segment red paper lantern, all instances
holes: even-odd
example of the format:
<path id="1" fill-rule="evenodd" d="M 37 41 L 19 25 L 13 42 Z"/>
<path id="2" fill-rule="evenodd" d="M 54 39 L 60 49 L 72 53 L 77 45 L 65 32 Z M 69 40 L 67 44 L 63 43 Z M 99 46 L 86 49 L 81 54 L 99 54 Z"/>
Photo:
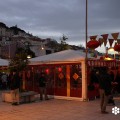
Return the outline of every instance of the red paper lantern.
<path id="1" fill-rule="evenodd" d="M 114 47 L 114 49 L 115 51 L 120 52 L 120 44 L 116 44 Z"/>
<path id="2" fill-rule="evenodd" d="M 88 42 L 87 45 L 88 48 L 93 49 L 97 48 L 100 44 L 100 42 L 96 40 L 92 40 Z"/>
<path id="3" fill-rule="evenodd" d="M 62 68 L 60 66 L 58 69 L 59 72 L 62 72 Z"/>
<path id="4" fill-rule="evenodd" d="M 45 70 L 46 74 L 49 74 L 49 69 L 47 69 Z"/>

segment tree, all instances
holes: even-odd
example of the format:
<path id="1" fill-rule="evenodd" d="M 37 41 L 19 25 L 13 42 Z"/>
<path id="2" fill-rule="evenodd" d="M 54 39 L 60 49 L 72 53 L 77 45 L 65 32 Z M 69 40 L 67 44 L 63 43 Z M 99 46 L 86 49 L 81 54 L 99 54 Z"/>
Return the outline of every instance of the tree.
<path id="1" fill-rule="evenodd" d="M 18 35 L 19 33 L 20 32 L 25 33 L 25 31 L 17 27 L 17 25 L 10 27 L 10 30 L 12 30 L 14 34 L 14 35 Z"/>
<path id="2" fill-rule="evenodd" d="M 55 52 L 57 52 L 59 47 L 58 48 L 59 44 L 56 40 L 51 40 L 45 45 L 48 47 L 54 49 Z"/>
<path id="3" fill-rule="evenodd" d="M 18 71 L 19 72 L 25 69 L 29 62 L 27 58 L 27 53 L 26 53 L 24 48 L 18 48 L 16 51 L 15 57 L 10 60 L 9 64 L 9 68 L 11 72 L 14 71 Z"/>
<path id="4" fill-rule="evenodd" d="M 60 40 L 61 40 L 59 47 L 59 51 L 65 50 L 69 49 L 69 46 L 66 42 L 67 38 L 68 39 L 64 34 Z"/>

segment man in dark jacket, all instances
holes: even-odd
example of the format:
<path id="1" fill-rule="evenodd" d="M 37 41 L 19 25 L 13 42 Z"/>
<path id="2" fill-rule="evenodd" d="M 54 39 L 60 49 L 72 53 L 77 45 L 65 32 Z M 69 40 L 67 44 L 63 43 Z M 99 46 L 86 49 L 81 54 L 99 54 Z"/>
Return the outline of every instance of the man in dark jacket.
<path id="1" fill-rule="evenodd" d="M 11 93 L 13 100 L 12 106 L 13 105 L 19 105 L 19 101 L 20 103 L 19 98 L 19 92 L 20 84 L 20 80 L 19 73 L 18 73 L 14 71 L 12 76 L 11 79 L 10 85 L 11 83 L 10 87 L 11 85 Z"/>
<path id="2" fill-rule="evenodd" d="M 40 100 L 43 100 L 43 93 L 45 96 L 45 100 L 49 100 L 48 99 L 46 88 L 46 83 L 47 81 L 46 80 L 45 73 L 41 73 L 41 75 L 39 79 L 39 83 L 40 95 Z"/>
<path id="3" fill-rule="evenodd" d="M 106 68 L 102 69 L 101 68 L 99 75 L 98 74 L 99 85 L 100 91 L 99 89 L 100 93 L 100 100 L 101 98 L 100 102 L 101 112 L 103 114 L 107 114 L 108 112 L 107 113 L 106 108 L 108 101 L 109 97 L 111 93 L 111 79 L 109 74 L 108 73 L 108 69 Z"/>

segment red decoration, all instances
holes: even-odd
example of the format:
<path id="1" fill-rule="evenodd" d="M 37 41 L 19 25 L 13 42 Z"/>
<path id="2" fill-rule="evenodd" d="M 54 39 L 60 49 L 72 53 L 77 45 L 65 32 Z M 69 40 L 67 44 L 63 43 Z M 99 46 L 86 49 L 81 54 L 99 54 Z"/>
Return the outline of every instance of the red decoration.
<path id="1" fill-rule="evenodd" d="M 61 72 L 62 70 L 61 66 L 60 68 L 59 66 L 58 71 Z"/>
<path id="2" fill-rule="evenodd" d="M 97 48 L 100 44 L 100 42 L 96 40 L 92 40 L 88 42 L 87 45 L 88 48 L 93 49 Z"/>
<path id="3" fill-rule="evenodd" d="M 114 47 L 114 49 L 115 51 L 120 52 L 120 44 L 116 44 Z"/>
<path id="4" fill-rule="evenodd" d="M 45 71 L 48 75 L 49 73 L 49 69 L 46 69 Z"/>
<path id="5" fill-rule="evenodd" d="M 102 56 L 101 55 L 100 60 L 104 60 L 104 57 Z"/>
<path id="6" fill-rule="evenodd" d="M 109 58 L 108 53 L 107 55 L 106 53 L 105 58 Z"/>

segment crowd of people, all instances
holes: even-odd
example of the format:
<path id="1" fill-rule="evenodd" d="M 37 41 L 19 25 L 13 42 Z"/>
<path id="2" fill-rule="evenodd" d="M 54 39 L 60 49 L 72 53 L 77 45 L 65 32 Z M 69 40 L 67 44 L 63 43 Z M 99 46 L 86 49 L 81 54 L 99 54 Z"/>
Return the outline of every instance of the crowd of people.
<path id="1" fill-rule="evenodd" d="M 1 71 L 0 76 L 0 90 L 10 90 L 13 83 L 12 78 L 14 75 L 13 73 L 15 72 L 7 73 L 2 72 L 4 73 L 2 73 Z M 21 78 L 20 83 L 21 85 L 22 83 L 22 77 L 19 73 L 19 77 Z"/>
<path id="2" fill-rule="evenodd" d="M 117 93 L 120 94 L 120 70 L 114 70 L 108 69 L 108 73 L 111 79 L 112 89 L 112 93 L 117 94 Z M 99 85 L 99 81 L 97 77 L 97 73 L 103 69 L 105 68 L 100 67 L 102 68 L 96 68 L 91 71 L 90 78 L 90 85 L 93 85 L 94 87 Z"/>
<path id="3" fill-rule="evenodd" d="M 11 94 L 11 95 L 13 99 L 12 105 L 18 105 L 20 104 L 19 95 L 20 91 L 21 93 L 22 87 L 22 75 L 21 73 L 16 71 L 13 71 L 8 74 L 4 73 L 0 73 L 0 89 L 3 90 L 10 90 Z M 47 88 L 46 90 L 47 84 L 47 80 L 44 72 L 41 72 L 40 76 L 39 74 L 39 86 L 40 100 L 45 100 L 43 99 L 48 100 L 49 100 L 47 94 Z"/>
<path id="4" fill-rule="evenodd" d="M 120 93 L 120 71 L 118 70 L 115 75 L 114 72 L 112 70 L 102 67 L 104 68 L 98 68 L 94 69 L 91 71 L 90 80 L 90 85 L 95 87 L 91 87 L 92 89 L 97 88 L 96 90 L 100 90 L 98 91 L 100 99 L 100 103 L 101 113 L 107 113 L 106 108 L 111 96 L 111 101 L 113 97 L 113 94 L 118 93 Z M 18 72 L 14 71 L 8 74 L 4 73 L 0 73 L 0 89 L 3 90 L 9 89 L 13 98 L 13 105 L 18 105 L 20 103 L 19 98 L 19 93 L 21 89 L 22 83 L 22 74 Z M 39 76 L 39 86 L 40 100 L 44 100 L 42 99 L 48 100 L 47 89 L 46 90 L 47 84 L 47 80 L 44 72 L 41 72 Z M 111 104 L 115 105 L 114 101 L 112 101 L 113 103 Z"/>
<path id="5" fill-rule="evenodd" d="M 100 105 L 101 113 L 105 114 L 109 113 L 106 110 L 106 106 L 109 104 L 115 105 L 115 103 L 113 99 L 113 97 L 115 94 L 119 94 L 120 92 L 120 72 L 118 69 L 116 73 L 116 70 L 115 72 L 110 69 L 105 67 L 100 67 L 102 68 L 96 68 L 91 71 L 90 85 L 94 86 L 94 89 L 96 84 L 97 86 L 99 91 L 100 101 Z"/>

